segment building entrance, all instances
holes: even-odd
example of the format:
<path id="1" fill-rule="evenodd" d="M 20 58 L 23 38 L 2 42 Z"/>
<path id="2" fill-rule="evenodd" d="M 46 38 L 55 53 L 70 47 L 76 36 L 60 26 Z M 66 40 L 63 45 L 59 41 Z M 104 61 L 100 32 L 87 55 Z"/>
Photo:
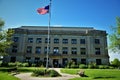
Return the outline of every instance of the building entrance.
<path id="1" fill-rule="evenodd" d="M 59 67 L 59 60 L 57 59 L 53 59 L 53 67 L 55 67 L 55 68 Z"/>

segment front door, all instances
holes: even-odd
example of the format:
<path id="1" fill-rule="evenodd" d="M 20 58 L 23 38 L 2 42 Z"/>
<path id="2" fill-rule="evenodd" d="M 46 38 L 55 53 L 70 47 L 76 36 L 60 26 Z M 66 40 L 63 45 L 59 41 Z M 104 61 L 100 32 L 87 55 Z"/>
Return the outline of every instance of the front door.
<path id="1" fill-rule="evenodd" d="M 55 67 L 55 68 L 59 67 L 59 60 L 57 59 L 53 59 L 53 67 Z"/>

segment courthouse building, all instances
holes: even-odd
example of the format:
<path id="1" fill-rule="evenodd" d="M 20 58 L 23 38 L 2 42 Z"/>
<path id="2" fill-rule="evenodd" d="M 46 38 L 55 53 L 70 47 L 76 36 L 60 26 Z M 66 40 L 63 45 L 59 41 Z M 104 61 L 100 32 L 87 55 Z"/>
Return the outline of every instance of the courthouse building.
<path id="1" fill-rule="evenodd" d="M 50 27 L 50 32 L 49 39 L 48 41 L 48 27 L 46 26 L 23 26 L 18 28 L 14 28 L 12 29 L 16 31 L 15 32 L 12 38 L 14 42 L 14 43 L 8 51 L 9 52 L 7 56 L 4 57 L 4 61 L 9 62 L 17 62 L 15 61 L 24 62 L 28 62 L 35 63 L 41 61 L 46 62 L 47 48 L 47 44 L 49 40 L 49 65 L 49 66 L 53 67 L 57 67 L 66 65 L 67 63 L 68 62 L 72 60 L 76 63 L 87 64 L 91 62 L 93 62 L 97 64 L 98 65 L 104 64 L 105 65 L 109 64 L 109 57 L 107 47 L 107 35 L 106 31 L 101 30 L 97 30 L 92 27 Z"/>

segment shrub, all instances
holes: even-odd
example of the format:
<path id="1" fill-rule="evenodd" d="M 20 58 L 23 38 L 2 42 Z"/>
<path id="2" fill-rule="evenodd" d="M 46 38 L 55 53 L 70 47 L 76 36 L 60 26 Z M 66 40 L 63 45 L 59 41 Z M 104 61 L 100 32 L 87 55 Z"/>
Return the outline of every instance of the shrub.
<path id="1" fill-rule="evenodd" d="M 35 70 L 34 70 L 32 75 L 35 76 L 43 76 L 45 73 L 45 69 L 37 69 Z"/>
<path id="2" fill-rule="evenodd" d="M 20 62 L 16 62 L 16 66 L 19 67 L 23 67 L 22 63 Z"/>
<path id="3" fill-rule="evenodd" d="M 0 65 L 3 67 L 8 67 L 8 63 L 6 62 L 4 62 Z"/>
<path id="4" fill-rule="evenodd" d="M 35 77 L 39 76 L 43 76 L 54 77 L 60 76 L 60 75 L 57 71 L 53 70 L 40 69 L 36 69 L 35 71 L 34 69 L 32 76 L 37 76 Z"/>
<path id="5" fill-rule="evenodd" d="M 50 70 L 50 77 L 56 77 L 61 75 L 57 72 L 58 71 L 53 70 Z"/>
<path id="6" fill-rule="evenodd" d="M 79 68 L 84 69 L 88 68 L 87 67 L 85 64 L 81 64 L 80 63 Z"/>
<path id="7" fill-rule="evenodd" d="M 104 66 L 103 65 L 99 65 L 98 68 L 100 69 L 104 69 Z"/>
<path id="8" fill-rule="evenodd" d="M 89 69 L 93 69 L 98 68 L 96 64 L 97 63 L 90 63 L 88 66 Z"/>
<path id="9" fill-rule="evenodd" d="M 16 67 L 16 63 L 13 63 L 11 62 L 7 64 L 9 65 L 7 66 L 12 67 Z"/>
<path id="10" fill-rule="evenodd" d="M 22 63 L 22 66 L 25 67 L 29 67 L 29 63 Z"/>

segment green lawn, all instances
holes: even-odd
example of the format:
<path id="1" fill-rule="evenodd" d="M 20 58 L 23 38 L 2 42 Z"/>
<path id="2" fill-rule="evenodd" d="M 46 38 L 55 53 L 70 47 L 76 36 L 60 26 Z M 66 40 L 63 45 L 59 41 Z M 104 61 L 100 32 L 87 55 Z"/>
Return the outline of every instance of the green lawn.
<path id="1" fill-rule="evenodd" d="M 116 69 L 81 69 L 85 71 L 85 75 L 89 76 L 87 77 L 81 77 L 70 79 L 71 80 L 120 80 L 120 70 Z M 81 70 L 79 69 L 61 69 L 61 72 L 71 74 L 75 74 L 79 71 Z"/>
<path id="2" fill-rule="evenodd" d="M 0 72 L 0 80 L 21 80 L 11 75 L 6 72 Z"/>

